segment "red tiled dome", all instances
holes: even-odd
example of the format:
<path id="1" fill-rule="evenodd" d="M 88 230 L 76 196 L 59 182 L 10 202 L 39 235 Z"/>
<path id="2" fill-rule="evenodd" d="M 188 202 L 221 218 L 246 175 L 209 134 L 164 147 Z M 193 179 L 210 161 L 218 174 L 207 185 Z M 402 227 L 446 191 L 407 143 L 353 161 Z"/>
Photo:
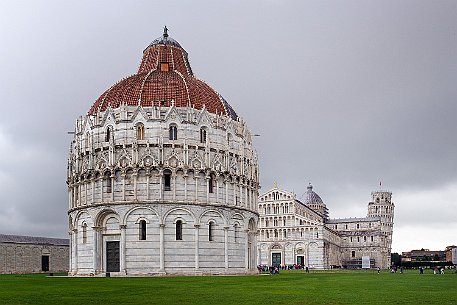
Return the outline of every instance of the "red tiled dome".
<path id="1" fill-rule="evenodd" d="M 237 120 L 237 115 L 228 103 L 217 92 L 204 82 L 194 76 L 188 60 L 188 55 L 178 42 L 170 38 L 165 31 L 163 36 L 155 40 L 144 50 L 142 60 L 137 73 L 120 81 L 104 92 L 95 102 L 89 110 L 89 115 L 106 110 L 109 105 L 113 108 L 117 108 L 122 104 L 133 106 L 140 105 L 144 107 L 157 106 L 171 106 L 172 99 L 176 107 L 193 107 L 197 109 L 202 109 L 204 105 L 209 112 L 228 115 Z"/>

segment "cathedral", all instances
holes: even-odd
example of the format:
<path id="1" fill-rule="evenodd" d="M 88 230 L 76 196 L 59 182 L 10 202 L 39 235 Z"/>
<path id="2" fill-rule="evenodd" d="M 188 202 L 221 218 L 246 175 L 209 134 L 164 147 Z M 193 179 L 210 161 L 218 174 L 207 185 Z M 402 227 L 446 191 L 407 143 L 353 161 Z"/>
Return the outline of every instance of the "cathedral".
<path id="1" fill-rule="evenodd" d="M 70 251 L 70 275 L 153 275 L 176 274 L 246 274 L 256 270 L 256 238 L 258 218 L 257 203 L 259 184 L 258 158 L 252 144 L 252 135 L 246 124 L 223 97 L 205 82 L 195 76 L 188 60 L 188 54 L 178 42 L 170 37 L 165 26 L 163 35 L 146 46 L 137 73 L 120 80 L 100 95 L 85 115 L 77 119 L 74 138 L 68 158 L 68 184 Z"/>
<path id="2" fill-rule="evenodd" d="M 297 199 L 295 194 L 279 189 L 276 185 L 271 190 L 259 196 L 259 205 L 258 258 L 259 264 L 272 266 L 296 265 L 316 269 L 349 268 L 390 268 L 390 259 L 393 228 L 394 204 L 391 200 L 393 194 L 388 191 L 372 191 L 372 201 L 368 203 L 367 216 L 362 218 L 350 218 L 332 219 L 328 217 L 328 210 L 326 205 L 318 194 L 313 191 L 312 185 L 308 185 L 303 202 Z"/>

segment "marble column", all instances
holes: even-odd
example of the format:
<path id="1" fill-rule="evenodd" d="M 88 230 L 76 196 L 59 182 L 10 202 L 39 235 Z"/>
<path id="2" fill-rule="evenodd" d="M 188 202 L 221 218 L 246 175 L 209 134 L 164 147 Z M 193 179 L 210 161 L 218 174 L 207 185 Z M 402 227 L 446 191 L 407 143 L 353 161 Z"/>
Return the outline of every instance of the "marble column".
<path id="1" fill-rule="evenodd" d="M 173 181 L 173 201 L 176 201 L 176 189 L 177 183 L 176 185 L 177 175 L 175 174 L 172 175 Z"/>
<path id="2" fill-rule="evenodd" d="M 248 270 L 249 266 L 249 230 L 245 230 L 245 267 L 246 271 Z"/>
<path id="3" fill-rule="evenodd" d="M 228 272 L 229 268 L 229 257 L 228 252 L 229 254 L 228 243 L 228 238 L 229 226 L 225 226 L 224 229 L 224 246 L 225 264 L 225 271 Z"/>
<path id="4" fill-rule="evenodd" d="M 217 176 L 216 179 L 216 203 L 219 203 L 219 176 Z"/>
<path id="5" fill-rule="evenodd" d="M 198 202 L 198 182 L 199 178 L 198 177 L 194 177 L 195 181 L 195 202 Z"/>
<path id="6" fill-rule="evenodd" d="M 138 175 L 137 173 L 133 173 L 132 175 L 134 179 L 134 199 L 137 200 L 137 175 Z"/>
<path id="7" fill-rule="evenodd" d="M 195 230 L 195 270 L 198 270 L 199 268 L 199 230 L 200 226 L 201 225 L 197 224 L 195 226 L 194 224 Z"/>
<path id="8" fill-rule="evenodd" d="M 125 275 L 127 274 L 126 267 L 126 225 L 120 225 L 120 229 L 121 233 L 120 238 L 121 239 L 120 244 L 120 272 Z"/>
<path id="9" fill-rule="evenodd" d="M 188 175 L 186 174 L 184 174 L 184 200 L 187 201 L 187 189 Z"/>
<path id="10" fill-rule="evenodd" d="M 149 197 L 150 189 L 150 173 L 147 173 L 146 178 L 146 200 L 149 200 L 150 196 Z"/>
<path id="11" fill-rule="evenodd" d="M 73 274 L 77 274 L 78 270 L 78 229 L 74 228 L 76 229 L 73 229 L 73 235 L 72 233 L 73 239 L 73 261 L 73 268 L 72 272 Z"/>
<path id="12" fill-rule="evenodd" d="M 123 174 L 121 175 L 122 179 L 122 200 L 125 201 L 126 199 L 125 184 L 126 178 L 126 174 Z"/>
<path id="13" fill-rule="evenodd" d="M 115 178 L 114 173 L 111 176 L 111 201 L 114 202 L 114 195 L 115 191 L 114 178 Z"/>
<path id="14" fill-rule="evenodd" d="M 159 228 L 160 236 L 159 242 L 160 244 L 160 271 L 163 272 L 165 271 L 164 260 L 165 253 L 164 242 L 164 229 L 165 225 L 164 224 L 160 224 Z"/>
<path id="15" fill-rule="evenodd" d="M 98 227 L 94 226 L 92 227 L 93 231 L 93 256 L 92 261 L 93 259 L 93 265 L 92 272 L 95 276 L 97 274 L 98 262 L 97 258 L 99 249 L 98 248 Z"/>
<path id="16" fill-rule="evenodd" d="M 104 191 L 103 188 L 103 176 L 101 176 L 99 180 L 100 182 L 100 203 L 103 203 L 103 195 Z"/>

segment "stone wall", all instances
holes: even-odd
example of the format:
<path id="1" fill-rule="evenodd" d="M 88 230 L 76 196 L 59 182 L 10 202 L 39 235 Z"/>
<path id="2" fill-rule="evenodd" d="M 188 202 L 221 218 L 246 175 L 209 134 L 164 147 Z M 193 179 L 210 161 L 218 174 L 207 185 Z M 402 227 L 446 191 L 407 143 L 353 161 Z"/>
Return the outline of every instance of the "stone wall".
<path id="1" fill-rule="evenodd" d="M 33 273 L 44 272 L 42 269 L 42 256 L 49 256 L 49 272 L 67 272 L 69 265 L 69 247 L 67 246 L 44 245 L 30 244 L 6 243 L 0 243 L 0 273 L 4 274 L 7 273 Z"/>

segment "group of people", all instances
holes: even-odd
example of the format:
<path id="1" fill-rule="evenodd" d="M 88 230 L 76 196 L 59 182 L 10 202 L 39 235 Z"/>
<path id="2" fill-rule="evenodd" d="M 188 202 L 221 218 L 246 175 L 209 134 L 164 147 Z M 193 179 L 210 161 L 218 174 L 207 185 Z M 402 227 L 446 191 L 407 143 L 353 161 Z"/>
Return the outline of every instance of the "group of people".
<path id="1" fill-rule="evenodd" d="M 433 269 L 433 273 L 436 274 L 444 274 L 445 272 L 445 267 L 436 267 L 436 265 Z M 397 270 L 400 270 L 400 273 L 403 273 L 404 269 L 401 265 L 399 268 L 396 266 L 392 266 L 390 270 L 391 273 L 397 273 Z M 419 274 L 424 274 L 424 272 L 425 268 L 421 266 L 417 269 L 419 270 Z M 377 270 L 378 275 L 379 274 L 381 269 L 378 266 Z M 455 272 L 456 274 L 457 272 L 457 265 L 454 266 Z"/>
<path id="2" fill-rule="evenodd" d="M 309 268 L 298 264 L 293 264 L 295 265 L 276 265 L 272 266 L 264 265 L 258 265 L 257 268 L 259 272 L 259 273 L 264 272 L 268 272 L 271 274 L 279 274 L 279 271 L 282 270 L 303 270 L 303 269 L 307 272 L 305 273 L 309 273 Z"/>
<path id="3" fill-rule="evenodd" d="M 444 274 L 444 267 L 439 268 L 439 270 L 435 265 L 434 270 L 434 274 L 437 274 L 439 271 L 439 274 Z"/>

